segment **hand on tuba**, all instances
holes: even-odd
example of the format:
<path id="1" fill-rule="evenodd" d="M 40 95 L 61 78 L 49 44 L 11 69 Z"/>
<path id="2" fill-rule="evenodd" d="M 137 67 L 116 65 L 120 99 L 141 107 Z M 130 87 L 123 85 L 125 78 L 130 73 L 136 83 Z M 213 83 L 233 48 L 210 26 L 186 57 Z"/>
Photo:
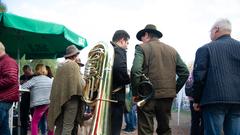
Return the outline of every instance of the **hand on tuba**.
<path id="1" fill-rule="evenodd" d="M 133 102 L 137 103 L 140 99 L 139 100 L 139 96 L 133 96 L 132 98 Z"/>

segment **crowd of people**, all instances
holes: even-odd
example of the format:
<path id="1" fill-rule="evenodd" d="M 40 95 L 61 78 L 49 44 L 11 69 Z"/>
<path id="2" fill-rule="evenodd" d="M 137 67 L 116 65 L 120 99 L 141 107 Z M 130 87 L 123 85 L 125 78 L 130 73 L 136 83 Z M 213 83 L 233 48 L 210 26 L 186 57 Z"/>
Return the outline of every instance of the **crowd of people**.
<path id="1" fill-rule="evenodd" d="M 122 130 L 123 116 L 125 117 L 126 126 L 123 130 L 126 132 L 131 132 L 137 129 L 138 135 L 150 135 L 155 132 L 159 135 L 171 135 L 172 133 L 169 123 L 171 116 L 171 109 L 173 100 L 186 82 L 185 91 L 190 100 L 191 116 L 191 135 L 219 135 L 223 132 L 226 135 L 239 135 L 240 131 L 239 127 L 240 123 L 240 93 L 238 86 L 240 83 L 240 42 L 231 37 L 232 30 L 230 21 L 226 19 L 220 19 L 215 22 L 210 31 L 211 42 L 204 45 L 197 50 L 193 67 L 189 69 L 181 58 L 180 54 L 174 48 L 167 44 L 160 41 L 160 39 L 163 35 L 154 24 L 149 24 L 143 29 L 136 34 L 137 39 L 143 43 L 135 45 L 135 54 L 130 74 L 128 73 L 127 64 L 127 49 L 129 44 L 130 36 L 125 30 L 117 30 L 114 34 L 110 43 L 114 49 L 114 61 L 112 69 L 112 88 L 111 99 L 118 102 L 111 102 L 110 107 L 110 135 L 120 135 Z M 19 102 L 19 83 L 22 89 L 29 89 L 31 92 L 25 92 L 21 94 L 20 110 L 21 130 L 21 135 L 27 135 L 29 128 L 29 113 L 32 117 L 31 124 L 31 135 L 37 135 L 40 128 L 42 134 L 55 135 L 77 135 L 79 126 L 88 118 L 85 117 L 86 105 L 82 97 L 82 93 L 86 84 L 84 76 L 81 73 L 82 64 L 78 56 L 80 52 L 75 45 L 71 45 L 66 48 L 65 60 L 58 65 L 54 79 L 50 67 L 40 63 L 36 65 L 34 73 L 28 64 L 23 67 L 23 74 L 18 83 L 18 66 L 15 60 L 6 54 L 4 44 L 0 42 L 0 135 L 10 135 L 9 122 L 9 110 L 14 102 Z M 143 99 L 139 96 L 139 90 L 145 90 L 145 87 L 139 87 L 143 80 L 143 76 L 149 80 L 153 93 L 142 106 L 137 106 L 136 103 Z M 130 84 L 131 87 L 133 107 L 127 112 L 125 106 L 125 87 Z M 154 129 L 154 117 L 157 122 L 156 129 Z"/>

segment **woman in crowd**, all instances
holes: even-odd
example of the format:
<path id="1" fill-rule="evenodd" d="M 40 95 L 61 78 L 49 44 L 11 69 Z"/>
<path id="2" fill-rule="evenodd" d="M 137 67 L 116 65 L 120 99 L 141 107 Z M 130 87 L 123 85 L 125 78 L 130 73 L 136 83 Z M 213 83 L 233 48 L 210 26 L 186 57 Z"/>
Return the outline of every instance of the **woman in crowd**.
<path id="1" fill-rule="evenodd" d="M 47 71 L 46 66 L 42 64 L 38 64 L 35 69 L 36 75 L 31 79 L 22 85 L 22 88 L 31 90 L 30 91 L 30 108 L 32 108 L 34 110 L 33 115 L 31 126 L 31 134 L 34 135 L 38 135 L 38 126 L 39 122 L 44 114 L 48 115 L 47 114 L 50 101 L 49 99 L 50 95 L 51 88 L 52 84 L 52 79 L 51 79 L 47 76 Z M 49 131 L 48 135 L 52 135 L 54 133 L 51 131 Z"/>

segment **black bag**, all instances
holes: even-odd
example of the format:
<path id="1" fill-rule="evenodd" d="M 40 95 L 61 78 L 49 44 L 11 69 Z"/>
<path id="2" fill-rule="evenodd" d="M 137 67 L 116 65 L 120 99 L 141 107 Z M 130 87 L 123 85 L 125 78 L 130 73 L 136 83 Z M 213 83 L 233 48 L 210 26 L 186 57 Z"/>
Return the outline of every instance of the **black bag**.
<path id="1" fill-rule="evenodd" d="M 193 86 L 193 81 L 194 81 L 193 77 L 193 73 L 191 72 L 185 84 L 185 92 L 186 96 L 192 97 L 193 95 L 193 90 L 194 90 L 192 86 Z"/>

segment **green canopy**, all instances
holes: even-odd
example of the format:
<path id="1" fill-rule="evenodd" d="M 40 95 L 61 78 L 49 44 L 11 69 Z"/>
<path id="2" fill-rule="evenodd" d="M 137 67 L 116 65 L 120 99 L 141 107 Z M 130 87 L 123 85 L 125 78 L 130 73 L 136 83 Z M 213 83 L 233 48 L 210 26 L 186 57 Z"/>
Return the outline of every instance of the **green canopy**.
<path id="1" fill-rule="evenodd" d="M 15 58 L 21 58 L 24 54 L 26 59 L 47 59 L 63 57 L 64 56 L 66 47 L 73 44 L 80 50 L 87 46 L 87 42 L 86 39 L 69 30 L 65 26 L 53 23 L 41 21 L 23 17 L 18 16 L 13 14 L 2 12 L 0 15 L 0 41 L 4 44 L 6 48 L 6 52 L 11 56 Z"/>

